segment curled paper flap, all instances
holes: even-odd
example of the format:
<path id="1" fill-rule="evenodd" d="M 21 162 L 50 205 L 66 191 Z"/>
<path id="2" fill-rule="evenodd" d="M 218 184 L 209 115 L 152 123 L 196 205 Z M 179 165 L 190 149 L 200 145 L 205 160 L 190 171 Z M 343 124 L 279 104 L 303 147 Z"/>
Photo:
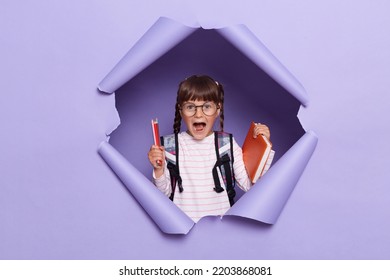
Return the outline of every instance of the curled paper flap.
<path id="1" fill-rule="evenodd" d="M 99 90 L 108 93 L 113 93 L 147 67 L 198 29 L 200 27 L 189 27 L 168 18 L 160 17 L 152 26 L 136 43 L 101 82 L 98 86 Z M 215 30 L 238 49 L 260 68 L 277 82 L 305 106 L 307 105 L 309 98 L 304 88 L 299 82 L 280 62 L 252 32 L 245 25 L 236 25 Z"/>
<path id="2" fill-rule="evenodd" d="M 188 27 L 167 18 L 161 17 L 156 22 L 127 53 L 101 82 L 98 87 L 101 92 L 112 93 L 122 86 L 168 51 L 179 43 L 196 30 L 196 28 Z"/>
<path id="3" fill-rule="evenodd" d="M 246 26 L 241 25 L 232 26 L 216 30 L 226 39 L 243 53 L 265 72 L 283 87 L 306 107 L 309 99 L 304 87 L 299 82 L 280 62 L 266 47 Z"/>
<path id="4" fill-rule="evenodd" d="M 269 224 L 274 224 L 278 218 L 299 179 L 307 165 L 317 145 L 318 139 L 314 132 L 308 131 L 293 145 L 257 183 L 244 195 L 239 199 L 225 215 L 239 216 L 252 219 Z"/>
<path id="5" fill-rule="evenodd" d="M 102 142 L 99 147 L 98 152 L 110 167 L 116 174 L 128 189 L 133 196 L 144 209 L 163 232 L 170 234 L 184 234 L 188 233 L 195 223 L 160 191 L 141 173 L 132 165 L 112 146 L 107 142 Z"/>

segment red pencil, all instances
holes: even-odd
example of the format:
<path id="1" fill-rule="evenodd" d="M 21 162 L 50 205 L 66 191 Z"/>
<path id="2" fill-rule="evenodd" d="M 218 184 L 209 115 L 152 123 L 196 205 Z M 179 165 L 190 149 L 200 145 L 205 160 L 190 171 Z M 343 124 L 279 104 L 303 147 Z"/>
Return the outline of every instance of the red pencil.
<path id="1" fill-rule="evenodd" d="M 153 118 L 151 122 L 153 135 L 154 143 L 155 145 L 160 146 L 160 140 L 159 131 L 158 120 L 157 117 L 154 121 Z M 157 165 L 161 166 L 162 162 L 159 160 L 156 161 Z"/>
<path id="2" fill-rule="evenodd" d="M 156 119 L 151 121 L 152 125 L 152 130 L 153 134 L 154 142 L 155 145 L 160 146 L 160 140 L 159 131 L 158 120 L 156 117 Z"/>

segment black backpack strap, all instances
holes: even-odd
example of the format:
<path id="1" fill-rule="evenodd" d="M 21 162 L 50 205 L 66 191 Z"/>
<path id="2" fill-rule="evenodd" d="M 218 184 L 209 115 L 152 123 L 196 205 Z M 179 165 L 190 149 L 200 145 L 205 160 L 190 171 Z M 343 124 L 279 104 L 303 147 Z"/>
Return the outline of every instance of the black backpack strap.
<path id="1" fill-rule="evenodd" d="M 229 134 L 230 148 L 230 165 L 226 168 L 225 166 L 225 173 L 228 168 L 230 172 L 229 171 L 230 177 L 226 172 L 226 176 L 227 180 L 229 178 L 227 186 L 228 191 L 228 195 L 231 207 L 234 203 L 234 199 L 236 195 L 236 192 L 234 188 L 236 183 L 235 179 L 234 170 L 233 165 L 234 167 L 234 161 L 233 142 L 233 135 L 231 134 Z M 230 185 L 229 183 L 230 180 Z"/>
<path id="2" fill-rule="evenodd" d="M 168 168 L 170 175 L 170 179 L 172 190 L 172 192 L 169 198 L 173 201 L 174 196 L 176 187 L 177 184 L 180 192 L 183 192 L 182 181 L 180 174 L 179 167 L 179 150 L 178 139 L 178 135 L 176 132 L 174 135 L 174 143 L 170 143 L 169 142 L 170 147 L 165 151 L 172 154 L 174 149 L 175 158 L 176 158 L 175 162 L 168 160 L 167 168 Z M 164 145 L 164 137 L 161 137 L 161 145 Z M 167 137 L 171 137 L 172 135 L 171 136 L 167 136 Z M 172 147 L 172 144 L 173 144 L 174 147 Z"/>
<path id="3" fill-rule="evenodd" d="M 234 167 L 233 169 L 234 163 L 234 157 L 233 140 L 233 135 L 231 134 L 229 134 L 230 148 L 230 154 L 231 168 L 232 174 L 231 172 L 232 178 L 233 183 L 232 181 L 233 188 L 234 187 L 236 182 L 235 180 Z"/>
<path id="4" fill-rule="evenodd" d="M 232 139 L 233 139 L 231 134 L 229 134 L 230 140 L 229 138 L 230 146 L 230 158 L 229 154 L 225 154 L 221 157 L 219 152 L 220 144 L 220 136 L 219 132 L 215 132 L 215 146 L 217 161 L 213 168 L 212 172 L 215 186 L 214 190 L 218 193 L 225 191 L 221 186 L 218 174 L 217 168 L 219 168 L 224 180 L 231 207 L 234 203 L 234 198 L 236 194 L 234 189 L 235 183 L 233 167 L 234 158 L 233 155 L 233 144 Z"/>

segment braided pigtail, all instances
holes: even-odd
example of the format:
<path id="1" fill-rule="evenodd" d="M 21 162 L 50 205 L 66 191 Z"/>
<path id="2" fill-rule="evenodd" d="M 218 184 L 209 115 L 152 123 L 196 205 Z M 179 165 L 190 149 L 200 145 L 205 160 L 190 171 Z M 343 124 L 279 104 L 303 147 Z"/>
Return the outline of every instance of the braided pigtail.
<path id="1" fill-rule="evenodd" d="M 174 133 L 178 133 L 180 132 L 181 124 L 181 120 L 182 120 L 180 112 L 180 107 L 179 102 L 177 102 L 175 108 L 175 113 L 173 129 Z"/>
<path id="2" fill-rule="evenodd" d="M 220 105 L 220 131 L 224 131 L 224 90 L 222 84 L 221 84 L 217 82 L 216 83 L 218 87 L 218 97 Z"/>

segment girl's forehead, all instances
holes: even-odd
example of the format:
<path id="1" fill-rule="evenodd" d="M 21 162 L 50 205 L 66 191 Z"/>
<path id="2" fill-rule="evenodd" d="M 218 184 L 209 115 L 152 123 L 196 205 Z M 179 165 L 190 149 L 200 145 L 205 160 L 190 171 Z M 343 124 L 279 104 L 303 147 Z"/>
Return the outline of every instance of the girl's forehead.
<path id="1" fill-rule="evenodd" d="M 185 103 L 189 102 L 194 103 L 200 103 L 209 102 L 213 102 L 212 100 L 208 100 L 201 98 L 203 99 L 196 98 L 198 99 L 190 99 L 183 102 Z"/>

